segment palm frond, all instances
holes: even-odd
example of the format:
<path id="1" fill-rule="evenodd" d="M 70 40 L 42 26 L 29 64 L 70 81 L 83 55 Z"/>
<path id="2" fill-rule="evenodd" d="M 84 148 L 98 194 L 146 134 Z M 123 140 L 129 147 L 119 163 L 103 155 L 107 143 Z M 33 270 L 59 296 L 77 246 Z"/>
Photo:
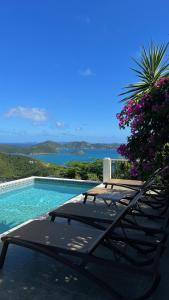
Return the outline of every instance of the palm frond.
<path id="1" fill-rule="evenodd" d="M 165 56 L 169 45 L 169 43 L 156 46 L 152 41 L 151 43 L 148 50 L 146 50 L 143 46 L 141 52 L 141 56 L 139 60 L 137 60 L 133 58 L 133 60 L 136 64 L 138 68 L 138 69 L 134 68 L 130 68 L 136 73 L 136 76 L 142 81 L 132 84 L 130 84 L 124 87 L 127 91 L 121 93 L 120 96 L 123 95 L 128 95 L 121 101 L 126 101 L 131 98 L 139 98 L 143 93 L 148 92 L 149 92 L 154 85 L 154 83 L 162 77 L 166 77 L 169 76 L 169 57 L 164 59 Z"/>

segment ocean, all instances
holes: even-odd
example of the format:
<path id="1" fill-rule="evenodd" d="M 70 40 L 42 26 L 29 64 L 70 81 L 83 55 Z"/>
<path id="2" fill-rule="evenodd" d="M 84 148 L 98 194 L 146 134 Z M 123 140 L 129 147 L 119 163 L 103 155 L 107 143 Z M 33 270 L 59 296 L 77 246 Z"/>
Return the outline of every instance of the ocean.
<path id="1" fill-rule="evenodd" d="M 89 162 L 93 161 L 97 159 L 102 159 L 106 157 L 115 158 L 121 158 L 121 157 L 117 152 L 115 149 L 91 149 L 89 150 L 85 149 L 81 150 L 83 151 L 79 151 L 79 153 L 76 153 L 71 150 L 64 150 L 56 153 L 48 154 L 32 154 L 31 157 L 34 158 L 41 160 L 46 162 L 53 163 L 61 165 L 64 165 L 70 161 L 78 161 Z"/>

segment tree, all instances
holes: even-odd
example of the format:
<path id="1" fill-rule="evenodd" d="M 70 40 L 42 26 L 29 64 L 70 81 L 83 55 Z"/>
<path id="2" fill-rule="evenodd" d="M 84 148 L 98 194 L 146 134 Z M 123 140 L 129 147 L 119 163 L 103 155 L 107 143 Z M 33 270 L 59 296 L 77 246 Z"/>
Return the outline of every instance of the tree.
<path id="1" fill-rule="evenodd" d="M 123 100 L 133 99 L 134 98 L 135 100 L 140 98 L 144 93 L 146 93 L 150 92 L 154 85 L 156 81 L 157 81 L 162 77 L 168 77 L 169 75 L 169 59 L 164 59 L 168 47 L 168 43 L 157 46 L 152 42 L 150 45 L 149 49 L 147 51 L 143 46 L 141 52 L 140 59 L 138 60 L 133 59 L 136 64 L 138 68 L 139 69 L 132 68 L 133 72 L 134 71 L 141 81 L 133 84 L 130 84 L 123 88 L 127 89 L 128 90 L 123 93 L 120 94 L 122 95 L 127 95 Z"/>
<path id="2" fill-rule="evenodd" d="M 135 177 L 139 175 L 145 177 L 155 169 L 158 167 L 169 163 L 169 132 L 168 128 L 169 116 L 169 82 L 168 63 L 162 63 L 162 59 L 167 49 L 168 44 L 165 46 L 160 46 L 156 47 L 151 45 L 149 51 L 147 52 L 143 50 L 139 66 L 144 68 L 145 80 L 142 84 L 142 88 L 140 84 L 129 85 L 134 87 L 133 90 L 127 90 L 130 94 L 131 98 L 127 98 L 127 102 L 123 109 L 117 116 L 120 128 L 124 128 L 129 125 L 131 129 L 131 134 L 128 138 L 126 145 L 121 145 L 118 150 L 120 154 L 129 159 L 132 164 L 131 174 Z M 152 70 L 152 74 L 150 74 L 150 70 Z"/>

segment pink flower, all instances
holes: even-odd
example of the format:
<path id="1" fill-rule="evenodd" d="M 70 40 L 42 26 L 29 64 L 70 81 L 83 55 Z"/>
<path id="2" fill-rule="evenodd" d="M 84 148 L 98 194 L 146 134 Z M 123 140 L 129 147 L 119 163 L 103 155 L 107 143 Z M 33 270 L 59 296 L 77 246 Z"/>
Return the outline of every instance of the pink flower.
<path id="1" fill-rule="evenodd" d="M 117 150 L 119 154 L 121 154 L 123 156 L 127 156 L 128 151 L 127 150 L 127 146 L 125 144 L 121 144 L 118 148 Z"/>
<path id="2" fill-rule="evenodd" d="M 128 103 L 128 105 L 133 105 L 134 104 L 134 100 L 129 100 Z"/>
<path id="3" fill-rule="evenodd" d="M 169 78 L 165 77 L 160 78 L 158 81 L 155 82 L 154 86 L 157 88 L 159 88 L 165 84 L 169 79 Z"/>
<path id="4" fill-rule="evenodd" d="M 136 112 L 140 111 L 141 107 L 141 105 L 139 103 L 135 105 L 135 111 L 138 111 Z"/>
<path id="5" fill-rule="evenodd" d="M 138 175 L 138 171 L 136 166 L 135 166 L 130 170 L 132 171 L 130 171 L 132 176 L 135 177 L 139 176 Z"/>

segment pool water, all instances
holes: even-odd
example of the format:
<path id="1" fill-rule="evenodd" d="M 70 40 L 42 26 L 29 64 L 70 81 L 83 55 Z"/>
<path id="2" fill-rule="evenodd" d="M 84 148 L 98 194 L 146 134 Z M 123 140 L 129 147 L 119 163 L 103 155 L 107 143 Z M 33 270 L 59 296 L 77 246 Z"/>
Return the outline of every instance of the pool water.
<path id="1" fill-rule="evenodd" d="M 95 185 L 86 183 L 67 182 L 51 181 L 53 182 L 46 181 L 40 182 L 40 179 L 33 184 L 28 186 L 16 188 L 11 191 L 6 192 L 0 194 L 0 233 L 4 232 L 12 228 L 17 225 L 22 223 L 34 217 L 39 216 L 62 204 L 69 199 L 93 187 Z"/>

